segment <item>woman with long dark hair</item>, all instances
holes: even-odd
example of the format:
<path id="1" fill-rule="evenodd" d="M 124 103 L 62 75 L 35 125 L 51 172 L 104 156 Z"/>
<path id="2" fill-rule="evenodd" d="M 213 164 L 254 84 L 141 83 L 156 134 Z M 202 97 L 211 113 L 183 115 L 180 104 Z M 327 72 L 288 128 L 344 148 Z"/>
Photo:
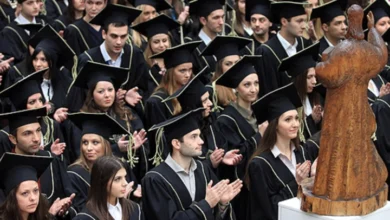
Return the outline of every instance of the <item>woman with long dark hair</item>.
<path id="1" fill-rule="evenodd" d="M 254 103 L 252 107 L 256 115 L 257 121 L 261 123 L 268 120 L 268 126 L 264 133 L 259 146 L 248 161 L 248 165 L 246 173 L 246 182 L 249 192 L 249 205 L 247 208 L 249 219 L 253 220 L 258 219 L 277 220 L 278 202 L 297 196 L 298 186 L 302 180 L 309 176 L 311 166 L 311 162 L 307 152 L 299 144 L 298 133 L 300 122 L 297 110 L 302 104 L 294 85 L 291 83 L 265 95 Z"/>
<path id="2" fill-rule="evenodd" d="M 73 220 L 86 220 L 90 219 L 111 220 L 137 220 L 144 219 L 140 206 L 126 198 L 126 193 L 131 189 L 131 185 L 126 180 L 126 170 L 122 161 L 112 156 L 103 156 L 96 160 L 91 171 L 91 184 L 85 209 L 76 216 Z"/>
<path id="3" fill-rule="evenodd" d="M 84 16 L 85 12 L 85 0 L 71 0 L 68 5 L 67 8 L 66 12 L 62 15 L 61 15 L 56 19 L 55 19 L 53 23 L 53 27 L 57 32 L 64 31 L 67 27 L 70 23 L 71 24 L 80 19 Z"/>

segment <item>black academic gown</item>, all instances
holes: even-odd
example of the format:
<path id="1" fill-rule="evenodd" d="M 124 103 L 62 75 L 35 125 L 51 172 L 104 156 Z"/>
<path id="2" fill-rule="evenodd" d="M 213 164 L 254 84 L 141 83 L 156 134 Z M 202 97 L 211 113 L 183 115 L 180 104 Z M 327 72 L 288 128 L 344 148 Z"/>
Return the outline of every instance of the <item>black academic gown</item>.
<path id="1" fill-rule="evenodd" d="M 329 47 L 330 47 L 330 46 L 326 40 L 325 37 L 323 37 L 318 41 L 320 42 L 319 51 L 318 57 L 318 61 L 321 61 L 322 57 L 322 53 Z"/>
<path id="2" fill-rule="evenodd" d="M 4 89 L 9 87 L 22 78 L 26 77 L 29 73 L 29 71 L 27 67 L 27 57 L 20 62 L 15 65 L 13 65 L 3 77 L 3 83 Z"/>
<path id="3" fill-rule="evenodd" d="M 6 58 L 13 57 L 14 57 L 14 64 L 15 64 L 22 61 L 26 56 L 26 54 L 28 50 L 28 41 L 30 37 L 27 33 L 24 28 L 19 27 L 15 21 L 13 21 L 1 31 L 0 36 L 0 51 L 4 54 Z M 36 17 L 36 23 L 39 23 L 43 25 L 46 23 L 43 20 Z"/>
<path id="4" fill-rule="evenodd" d="M 141 209 L 140 205 L 133 202 L 132 202 L 134 206 L 131 214 L 128 218 L 123 217 L 124 220 L 145 220 L 143 212 Z M 73 220 L 102 220 L 104 219 L 99 219 L 90 211 L 86 208 L 79 213 L 77 215 Z"/>
<path id="5" fill-rule="evenodd" d="M 15 18 L 15 10 L 9 5 L 5 5 L 7 4 L 0 3 L 0 31 L 3 30 L 4 27 L 11 23 Z"/>
<path id="6" fill-rule="evenodd" d="M 261 42 L 257 41 L 253 35 L 254 34 L 252 34 L 249 39 L 251 39 L 253 42 L 251 44 L 247 45 L 248 49 L 249 47 L 252 52 L 252 48 L 254 49 L 253 52 L 255 53 L 257 48 L 259 48 L 262 44 Z M 269 33 L 269 38 L 268 40 L 276 36 L 275 34 L 271 33 Z"/>
<path id="7" fill-rule="evenodd" d="M 54 20 L 58 18 L 59 16 L 64 14 L 66 12 L 67 8 L 67 7 L 64 1 L 62 0 L 47 0 L 45 1 L 46 15 L 48 20 L 50 24 L 53 24 Z M 69 3 L 72 4 L 71 0 Z"/>
<path id="8" fill-rule="evenodd" d="M 213 179 L 213 184 L 217 184 L 218 180 L 209 167 L 204 165 L 200 162 L 196 160 L 197 166 L 195 172 L 196 190 L 194 202 L 183 182 L 175 172 L 164 162 L 146 174 L 145 178 L 142 181 L 142 198 L 143 208 L 146 219 L 161 220 L 182 220 L 186 219 L 195 220 L 201 220 L 205 219 L 209 220 L 220 219 L 215 216 L 219 214 L 217 210 L 218 206 L 213 210 L 205 200 L 207 184 Z M 235 219 L 235 217 L 231 207 L 229 206 L 223 219 Z"/>
<path id="9" fill-rule="evenodd" d="M 62 68 L 56 70 L 55 75 L 52 79 L 51 81 L 53 88 L 53 95 L 51 99 L 50 100 L 46 100 L 53 104 L 54 104 L 54 108 L 53 112 L 55 112 L 58 108 L 65 107 L 66 103 L 66 98 L 68 91 L 69 88 L 73 80 L 71 76 L 71 73 L 66 68 L 62 67 Z M 44 92 L 48 92 L 46 91 L 41 91 Z"/>
<path id="10" fill-rule="evenodd" d="M 56 19 L 54 21 L 52 25 L 52 26 L 57 32 L 62 31 L 63 31 L 67 28 L 70 23 L 71 25 L 71 22 L 69 20 L 67 15 L 66 14 L 62 14 L 64 15 L 61 15 Z"/>
<path id="11" fill-rule="evenodd" d="M 247 207 L 249 220 L 278 220 L 278 203 L 285 200 L 296 197 L 298 189 L 298 185 L 294 176 L 286 166 L 280 159 L 279 157 L 275 158 L 271 151 L 266 151 L 255 157 L 249 164 L 248 169 L 248 173 L 250 180 L 249 206 Z M 300 151 L 296 150 L 294 151 L 296 159 L 296 163 L 302 163 L 306 160 L 312 160 L 307 154 L 304 148 L 300 146 Z"/>
<path id="12" fill-rule="evenodd" d="M 148 84 L 148 88 L 146 96 L 146 100 L 152 95 L 155 90 L 159 85 L 161 81 L 162 77 L 162 76 L 159 72 L 162 70 L 157 66 L 159 65 L 155 64 L 149 69 Z"/>
<path id="13" fill-rule="evenodd" d="M 380 89 L 383 85 L 387 85 L 385 84 L 388 82 L 379 75 L 376 76 L 376 77 L 372 79 L 374 83 L 378 90 L 379 92 L 380 90 Z M 368 101 L 370 105 L 374 103 L 378 97 L 368 89 L 367 90 Z"/>
<path id="14" fill-rule="evenodd" d="M 278 68 L 281 62 L 284 58 L 288 57 L 287 53 L 283 47 L 277 36 L 267 41 L 266 43 L 257 48 L 255 54 L 258 55 L 262 55 L 262 58 L 259 63 L 255 65 L 255 69 L 258 75 L 259 75 L 260 87 L 261 88 L 259 96 L 265 95 L 266 94 L 291 82 L 290 76 L 285 72 L 279 72 Z M 311 41 L 306 40 L 302 37 L 296 38 L 297 42 L 298 40 L 297 51 L 298 52 L 311 44 Z"/>

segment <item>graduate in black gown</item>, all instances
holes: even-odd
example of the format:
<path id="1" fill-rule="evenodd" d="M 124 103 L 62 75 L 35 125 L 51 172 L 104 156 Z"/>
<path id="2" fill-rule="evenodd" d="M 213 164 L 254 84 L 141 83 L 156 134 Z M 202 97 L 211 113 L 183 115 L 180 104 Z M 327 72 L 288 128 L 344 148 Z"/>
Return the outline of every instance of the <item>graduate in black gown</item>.
<path id="1" fill-rule="evenodd" d="M 277 68 L 280 64 L 282 59 L 288 57 L 305 48 L 311 44 L 311 42 L 303 38 L 302 35 L 306 26 L 307 16 L 304 7 L 305 3 L 299 2 L 280 2 L 271 2 L 272 23 L 282 23 L 281 28 L 276 37 L 273 37 L 264 44 L 257 48 L 255 54 L 258 55 L 262 55 L 262 59 L 255 67 L 260 79 L 260 89 L 261 87 L 260 96 L 261 96 L 273 90 L 291 82 L 290 76 L 289 76 L 284 72 L 278 72 Z"/>
<path id="2" fill-rule="evenodd" d="M 79 127 L 82 133 L 82 137 L 80 149 L 80 156 L 73 164 L 69 166 L 67 172 L 72 186 L 75 190 L 76 196 L 73 201 L 73 205 L 79 213 L 83 209 L 87 200 L 88 193 L 91 183 L 90 172 L 96 160 L 103 156 L 112 156 L 111 145 L 110 147 L 109 138 L 115 134 L 128 134 L 128 131 L 112 118 L 106 114 L 102 113 L 73 113 L 68 115 L 69 119 L 77 126 Z M 126 178 L 127 182 L 135 181 L 133 185 L 135 191 L 137 189 L 138 183 L 131 169 L 127 164 L 125 165 L 127 173 Z M 138 196 L 140 196 L 140 189 L 138 188 L 139 192 Z"/>
<path id="3" fill-rule="evenodd" d="M 318 53 L 318 60 L 320 61 L 322 57 L 322 53 L 329 47 L 333 47 L 337 45 L 341 41 L 344 39 L 347 32 L 347 26 L 346 21 L 345 11 L 347 7 L 347 1 L 343 0 L 334 0 L 318 7 L 313 8 L 312 12 L 310 16 L 310 20 L 317 19 L 315 18 L 320 18 L 321 22 L 322 28 L 324 35 L 319 41 L 320 43 L 320 47 Z"/>
<path id="4" fill-rule="evenodd" d="M 64 13 L 57 18 L 56 18 L 52 24 L 53 28 L 58 32 L 63 31 L 66 29 L 69 24 L 73 24 L 76 21 L 83 18 L 85 9 L 85 1 L 70 1 Z"/>
<path id="5" fill-rule="evenodd" d="M 0 31 L 2 31 L 4 27 L 11 23 L 15 18 L 15 11 L 13 7 L 11 6 L 7 0 L 3 0 L 1 1 L 0 2 Z"/>
<path id="6" fill-rule="evenodd" d="M 296 197 L 298 189 L 298 185 L 304 178 L 308 177 L 311 167 L 311 162 L 305 149 L 299 145 L 298 133 L 299 125 L 299 117 L 296 109 L 302 105 L 294 85 L 291 83 L 267 94 L 253 104 L 254 111 L 259 122 L 268 121 L 269 124 L 262 138 L 260 145 L 255 152 L 249 161 L 247 170 L 246 183 L 250 192 L 249 197 L 249 204 L 247 208 L 248 214 L 248 219 L 255 220 L 278 220 L 278 203 L 284 200 Z"/>
<path id="7" fill-rule="evenodd" d="M 56 19 L 60 16 L 66 13 L 66 10 L 69 4 L 73 4 L 72 3 L 73 0 L 45 0 L 44 5 L 45 3 L 46 17 L 50 24 L 53 24 L 55 19 Z"/>
<path id="8" fill-rule="evenodd" d="M 9 138 L 14 146 L 12 152 L 21 155 L 54 157 L 54 158 L 50 165 L 43 173 L 39 180 L 40 184 L 40 191 L 48 200 L 50 205 L 59 202 L 59 199 L 64 199 L 68 197 L 74 197 L 73 191 L 66 172 L 66 168 L 64 162 L 61 161 L 60 158 L 53 155 L 48 151 L 40 150 L 39 146 L 41 141 L 41 128 L 37 117 L 41 117 L 46 115 L 46 107 L 37 109 L 16 111 L 17 112 L 5 113 L 0 115 L 0 119 L 8 121 L 10 131 Z M 72 206 L 66 218 L 70 218 L 76 214 Z M 25 135 L 26 133 L 31 135 Z"/>
<path id="9" fill-rule="evenodd" d="M 200 137 L 200 132 L 198 123 L 199 115 L 204 109 L 200 108 L 172 118 L 151 128 L 152 129 L 164 128 L 164 132 L 168 143 L 170 143 L 170 153 L 164 162 L 147 173 L 145 177 L 142 181 L 143 207 L 146 219 L 163 220 L 171 219 L 172 220 L 191 219 L 195 220 L 206 219 L 210 220 L 217 219 L 235 219 L 234 213 L 231 207 L 230 202 L 239 192 L 242 186 L 242 181 L 238 180 L 230 183 L 232 187 L 226 192 L 227 180 L 218 181 L 211 169 L 193 158 L 202 154 L 202 147 L 203 141 Z M 214 199 L 211 199 L 211 194 L 218 193 Z"/>
<path id="10" fill-rule="evenodd" d="M 286 71 L 292 78 L 292 80 L 297 90 L 301 101 L 304 106 L 298 110 L 300 118 L 299 139 L 301 143 L 303 143 L 314 134 L 321 130 L 321 126 L 323 109 L 324 103 L 319 94 L 314 89 L 317 83 L 315 69 L 318 52 L 320 46 L 318 42 L 300 51 L 296 54 L 290 57 L 283 59 L 278 69 L 279 72 Z"/>
<path id="11" fill-rule="evenodd" d="M 249 158 L 257 147 L 261 137 L 262 126 L 258 124 L 250 106 L 258 98 L 259 88 L 259 79 L 253 66 L 256 62 L 260 62 L 261 57 L 257 56 L 245 56 L 220 77 L 216 80 L 216 84 L 225 86 L 236 90 L 236 94 L 237 98 L 236 102 L 232 102 L 224 108 L 217 120 L 218 126 L 220 131 L 224 136 L 227 142 L 228 150 L 233 150 L 238 149 L 243 158 L 241 162 L 235 166 L 227 166 L 221 165 L 219 168 L 221 178 L 227 178 L 231 181 L 238 179 L 244 179 L 246 165 Z M 246 214 L 245 209 L 247 201 L 247 190 L 244 188 L 240 194 L 233 201 L 233 207 L 238 219 L 246 219 Z"/>
<path id="12" fill-rule="evenodd" d="M 176 99 L 165 102 L 161 102 L 164 100 L 190 81 L 193 74 L 193 66 L 191 60 L 191 54 L 200 43 L 199 41 L 185 44 L 166 49 L 166 50 L 158 54 L 152 56 L 153 59 L 158 58 L 163 58 L 165 67 L 167 70 L 162 78 L 160 84 L 146 102 L 145 107 L 145 126 L 147 129 L 170 118 L 179 112 L 180 112 L 180 105 Z M 157 165 L 167 156 L 169 149 L 163 148 L 155 141 L 161 136 L 160 132 L 152 131 L 147 133 L 150 146 L 150 155 L 152 158 L 152 165 Z"/>
<path id="13" fill-rule="evenodd" d="M 72 220 L 88 220 L 103 219 L 126 220 L 143 220 L 144 218 L 143 213 L 139 204 L 137 204 L 126 198 L 129 193 L 132 189 L 132 183 L 128 183 L 126 176 L 127 174 L 124 163 L 114 156 L 104 156 L 98 159 L 97 159 L 91 171 L 91 184 L 88 196 L 88 200 L 85 208 Z"/>

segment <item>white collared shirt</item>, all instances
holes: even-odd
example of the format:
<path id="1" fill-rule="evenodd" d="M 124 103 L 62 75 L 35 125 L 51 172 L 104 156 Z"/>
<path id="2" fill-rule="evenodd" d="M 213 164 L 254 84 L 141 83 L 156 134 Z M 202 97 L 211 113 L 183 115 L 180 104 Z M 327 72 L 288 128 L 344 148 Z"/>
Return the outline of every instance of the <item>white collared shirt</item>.
<path id="1" fill-rule="evenodd" d="M 41 86 L 42 91 L 45 99 L 45 101 L 50 101 L 52 98 L 54 93 L 53 88 L 51 81 L 52 80 L 43 79 Z"/>
<path id="2" fill-rule="evenodd" d="M 205 44 L 208 45 L 212 40 L 203 30 L 203 28 L 199 33 L 198 35 Z"/>
<path id="3" fill-rule="evenodd" d="M 20 13 L 19 16 L 16 17 L 14 21 L 15 21 L 19 24 L 32 24 L 30 23 L 36 24 L 36 21 L 35 16 L 32 21 L 33 22 L 31 22 L 22 15 L 22 13 Z M 31 33 L 27 30 L 25 30 L 28 35 Z"/>
<path id="4" fill-rule="evenodd" d="M 68 0 L 64 0 L 64 4 L 67 6 L 69 6 L 69 1 Z"/>
<path id="5" fill-rule="evenodd" d="M 323 36 L 326 42 L 328 43 L 329 47 L 334 47 L 334 45 L 325 37 L 327 36 Z"/>
<path id="6" fill-rule="evenodd" d="M 121 67 L 121 62 L 124 51 L 123 48 L 118 58 L 114 61 L 112 60 L 107 51 L 105 45 L 105 40 L 100 46 L 100 50 L 105 61 L 105 63 L 111 66 L 117 67 Z"/>
<path id="7" fill-rule="evenodd" d="M 312 114 L 312 107 L 308 96 L 306 96 L 305 101 L 303 104 L 306 117 L 307 116 L 308 116 Z"/>
<path id="8" fill-rule="evenodd" d="M 291 161 L 283 154 L 281 152 L 276 145 L 272 148 L 271 152 L 275 158 L 279 157 L 279 158 L 285 165 L 290 171 L 293 175 L 295 178 L 296 174 L 296 168 L 297 162 L 296 164 L 296 159 L 294 151 L 295 150 L 295 146 L 292 146 L 291 151 Z"/>
<path id="9" fill-rule="evenodd" d="M 243 28 L 246 33 L 250 36 L 253 35 L 253 31 L 251 27 L 249 26 L 245 26 L 247 25 L 243 24 Z"/>
<path id="10" fill-rule="evenodd" d="M 377 97 L 378 97 L 380 92 L 378 88 L 372 79 L 369 81 L 369 84 L 368 89 Z"/>
<path id="11" fill-rule="evenodd" d="M 289 57 L 296 54 L 297 52 L 297 50 L 298 42 L 296 38 L 295 41 L 294 45 L 292 45 L 284 38 L 280 35 L 280 32 L 278 32 L 277 35 L 278 40 L 279 40 L 286 52 Z"/>
<path id="12" fill-rule="evenodd" d="M 109 203 L 107 204 L 108 208 L 109 215 L 110 214 L 113 218 L 115 220 L 122 220 L 122 208 L 120 202 L 119 204 L 119 200 L 117 200 L 117 202 L 115 206 L 114 206 Z"/>

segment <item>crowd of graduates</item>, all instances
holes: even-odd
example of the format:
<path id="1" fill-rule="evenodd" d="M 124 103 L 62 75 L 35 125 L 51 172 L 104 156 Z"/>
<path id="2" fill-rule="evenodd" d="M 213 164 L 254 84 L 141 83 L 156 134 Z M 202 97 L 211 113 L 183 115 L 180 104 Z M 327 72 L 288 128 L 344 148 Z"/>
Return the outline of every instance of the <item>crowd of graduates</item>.
<path id="1" fill-rule="evenodd" d="M 321 133 L 327 89 L 316 76 L 315 68 L 325 50 L 334 47 L 346 37 L 348 26 L 346 11 L 350 3 L 345 0 L 319 1 L 215 0 L 48 0 L 0 0 L 0 220 L 98 219 L 103 220 L 175 220 L 200 219 L 278 220 L 278 203 L 297 196 L 298 187 L 305 179 L 316 175 L 317 158 L 320 148 Z M 386 166 L 390 170 L 390 61 L 367 85 L 367 102 L 375 116 L 377 128 L 371 139 Z M 386 0 L 362 2 L 364 13 L 362 25 L 367 38 L 381 37 L 385 43 L 390 42 L 390 3 Z"/>

